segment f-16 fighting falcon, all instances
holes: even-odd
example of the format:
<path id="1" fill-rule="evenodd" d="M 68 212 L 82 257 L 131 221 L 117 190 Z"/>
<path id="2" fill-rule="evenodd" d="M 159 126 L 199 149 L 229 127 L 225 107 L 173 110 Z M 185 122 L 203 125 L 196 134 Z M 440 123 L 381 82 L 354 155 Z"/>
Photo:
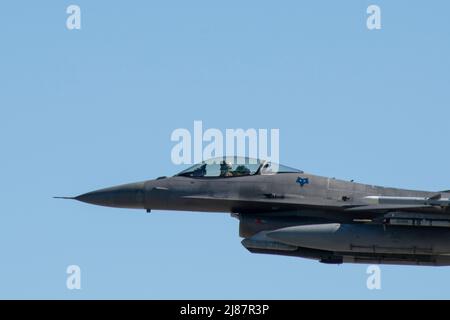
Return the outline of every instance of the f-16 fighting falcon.
<path id="1" fill-rule="evenodd" d="M 243 238 L 242 245 L 252 253 L 274 254 L 313 259 L 330 264 L 354 263 L 450 266 L 450 191 L 427 192 L 375 186 L 319 176 L 267 161 L 248 158 L 222 157 L 203 161 L 171 177 L 162 177 L 152 180 L 116 186 L 87 193 L 72 198 L 62 197 L 102 206 L 151 210 L 173 210 L 229 213 L 240 220 L 239 235 Z"/>

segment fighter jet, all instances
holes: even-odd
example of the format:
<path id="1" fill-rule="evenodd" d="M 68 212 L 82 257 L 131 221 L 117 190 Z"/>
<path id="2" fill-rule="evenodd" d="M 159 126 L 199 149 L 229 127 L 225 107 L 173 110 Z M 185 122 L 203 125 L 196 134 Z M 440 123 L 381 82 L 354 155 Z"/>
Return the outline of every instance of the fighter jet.
<path id="1" fill-rule="evenodd" d="M 307 258 L 330 264 L 354 263 L 441 266 L 450 266 L 450 190 L 436 192 L 418 191 L 376 186 L 314 175 L 309 173 L 265 160 L 231 157 L 220 157 L 201 162 L 171 177 L 160 177 L 156 179 L 111 187 L 69 198 L 92 204 L 111 207 L 151 210 L 169 210 L 230 213 L 232 217 L 239 218 L 239 235 L 243 238 L 242 245 L 252 253 L 271 254 Z"/>

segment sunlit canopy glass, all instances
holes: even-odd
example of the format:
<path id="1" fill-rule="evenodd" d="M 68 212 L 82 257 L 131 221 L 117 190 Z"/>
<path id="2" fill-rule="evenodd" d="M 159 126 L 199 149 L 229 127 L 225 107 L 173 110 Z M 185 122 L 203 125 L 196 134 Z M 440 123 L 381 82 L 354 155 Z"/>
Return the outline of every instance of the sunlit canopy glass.
<path id="1" fill-rule="evenodd" d="M 207 160 L 193 166 L 179 173 L 178 176 L 201 177 L 231 177 L 253 175 L 257 172 L 261 165 L 261 161 L 257 159 L 240 157 L 220 157 Z"/>
<path id="2" fill-rule="evenodd" d="M 267 162 L 262 166 L 261 170 L 261 174 L 266 175 L 270 174 L 287 173 L 303 173 L 303 171 L 280 164 L 271 162 Z"/>
<path id="3" fill-rule="evenodd" d="M 274 163 L 252 158 L 238 157 L 219 157 L 217 158 L 213 158 L 194 165 L 191 167 L 179 173 L 178 176 L 199 177 L 232 177 L 253 175 L 258 173 L 268 175 L 268 174 L 287 173 L 302 173 L 302 171 L 297 169 Z"/>

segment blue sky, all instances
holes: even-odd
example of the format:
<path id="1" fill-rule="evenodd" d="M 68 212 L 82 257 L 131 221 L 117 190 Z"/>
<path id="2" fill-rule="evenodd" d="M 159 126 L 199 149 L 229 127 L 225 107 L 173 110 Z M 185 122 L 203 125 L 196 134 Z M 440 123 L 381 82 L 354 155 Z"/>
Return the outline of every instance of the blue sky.
<path id="1" fill-rule="evenodd" d="M 193 120 L 202 120 L 205 128 L 280 128 L 280 162 L 313 173 L 370 183 L 417 189 L 441 190 L 450 188 L 450 153 L 446 145 L 450 134 L 450 26 L 448 1 L 193 1 L 8 1 L 0 12 L 0 178 L 0 298 L 89 298 L 213 299 L 386 298 L 450 298 L 450 268 L 382 266 L 382 290 L 366 289 L 366 265 L 329 266 L 303 259 L 250 254 L 239 244 L 238 221 L 225 214 L 157 212 L 149 214 L 139 211 L 97 207 L 75 202 L 53 200 L 53 195 L 75 195 L 107 186 L 174 174 L 183 168 L 172 164 L 170 133 L 177 128 L 193 128 Z M 366 28 L 366 7 L 372 3 L 381 6 L 382 30 L 370 31 Z M 81 6 L 82 30 L 66 30 L 66 7 L 72 3 Z M 81 266 L 81 291 L 66 289 L 66 267 L 72 264 Z"/>

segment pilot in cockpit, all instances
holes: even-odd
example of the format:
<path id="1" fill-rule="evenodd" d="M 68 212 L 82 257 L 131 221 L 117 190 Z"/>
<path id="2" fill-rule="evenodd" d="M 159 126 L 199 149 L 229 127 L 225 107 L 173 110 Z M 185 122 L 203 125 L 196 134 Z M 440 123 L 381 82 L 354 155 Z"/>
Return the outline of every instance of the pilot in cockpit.
<path id="1" fill-rule="evenodd" d="M 232 166 L 227 162 L 224 159 L 220 164 L 220 177 L 228 177 L 233 176 L 232 170 Z"/>
<path id="2" fill-rule="evenodd" d="M 236 176 L 243 176 L 250 175 L 251 173 L 249 168 L 248 168 L 244 165 L 240 165 L 234 170 L 233 175 Z"/>
<path id="3" fill-rule="evenodd" d="M 206 168 L 207 164 L 202 164 L 201 166 L 192 172 L 192 176 L 195 177 L 204 177 L 206 174 Z"/>

